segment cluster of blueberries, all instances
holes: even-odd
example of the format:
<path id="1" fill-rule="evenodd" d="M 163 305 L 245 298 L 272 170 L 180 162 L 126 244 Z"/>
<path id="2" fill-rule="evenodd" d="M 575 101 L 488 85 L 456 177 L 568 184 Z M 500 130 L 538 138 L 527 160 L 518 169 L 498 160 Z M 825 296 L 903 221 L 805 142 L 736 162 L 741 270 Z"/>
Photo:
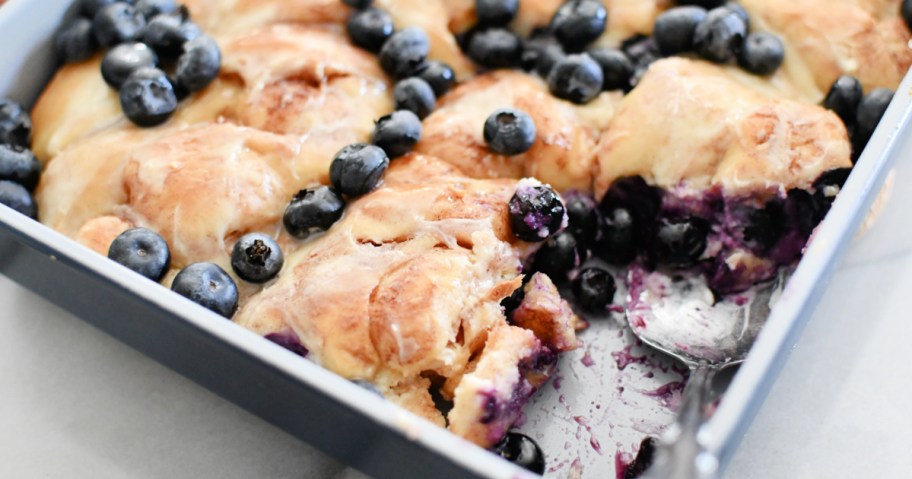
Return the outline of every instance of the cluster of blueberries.
<path id="1" fill-rule="evenodd" d="M 0 203 L 5 205 L 33 219 L 37 219 L 37 207 L 31 193 L 38 184 L 41 172 L 41 165 L 30 149 L 32 122 L 27 110 L 17 102 L 7 99 L 0 99 Z"/>
<path id="2" fill-rule="evenodd" d="M 865 96 L 861 83 L 854 77 L 847 75 L 843 75 L 834 82 L 824 100 L 823 106 L 837 114 L 845 124 L 849 133 L 852 145 L 852 160 L 856 161 L 870 139 L 895 94 L 892 89 L 884 88 L 874 89 Z"/>
<path id="3" fill-rule="evenodd" d="M 118 91 L 124 115 L 139 127 L 150 127 L 163 123 L 174 113 L 180 100 L 210 84 L 218 74 L 221 63 L 221 53 L 216 41 L 202 33 L 201 29 L 189 19 L 189 11 L 174 0 L 77 0 L 77 7 L 80 15 L 64 25 L 56 34 L 54 43 L 59 59 L 65 63 L 79 62 L 89 58 L 100 48 L 108 49 L 101 64 L 101 73 L 106 83 Z M 165 70 L 173 72 L 170 76 Z"/>

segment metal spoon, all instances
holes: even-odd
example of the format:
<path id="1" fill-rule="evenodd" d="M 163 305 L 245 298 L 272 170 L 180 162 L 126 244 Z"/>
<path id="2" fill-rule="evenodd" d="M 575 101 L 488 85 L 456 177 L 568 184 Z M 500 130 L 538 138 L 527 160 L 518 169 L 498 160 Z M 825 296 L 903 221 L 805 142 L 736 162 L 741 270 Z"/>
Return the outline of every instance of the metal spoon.
<path id="1" fill-rule="evenodd" d="M 707 479 L 717 477 L 720 462 L 706 447 L 700 435 L 713 378 L 717 372 L 743 361 L 770 313 L 771 306 L 781 293 L 788 274 L 784 271 L 773 281 L 755 286 L 749 291 L 717 301 L 701 275 L 682 276 L 632 269 L 628 279 L 629 287 L 626 315 L 634 334 L 646 344 L 684 362 L 691 372 L 684 390 L 682 404 L 677 420 L 663 435 L 657 447 L 654 463 L 643 477 L 650 479 Z"/>

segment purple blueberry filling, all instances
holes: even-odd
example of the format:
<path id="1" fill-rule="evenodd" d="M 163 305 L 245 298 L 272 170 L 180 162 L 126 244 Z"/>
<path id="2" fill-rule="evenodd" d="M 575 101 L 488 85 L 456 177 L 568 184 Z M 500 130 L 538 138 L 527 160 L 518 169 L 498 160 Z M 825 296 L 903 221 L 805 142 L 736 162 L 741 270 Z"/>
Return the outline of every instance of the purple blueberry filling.
<path id="1" fill-rule="evenodd" d="M 557 354 L 548 348 L 543 346 L 535 353 L 526 358 L 518 365 L 520 380 L 513 388 L 508 398 L 505 398 L 494 389 L 479 392 L 483 410 L 480 422 L 488 426 L 490 442 L 498 442 L 503 438 L 507 431 L 517 420 L 522 414 L 522 409 L 537 389 L 542 386 L 555 369 L 557 362 Z"/>
<path id="2" fill-rule="evenodd" d="M 265 338 L 302 357 L 307 357 L 309 351 L 300 341 L 296 334 L 290 330 L 285 330 L 280 332 L 266 335 Z"/>

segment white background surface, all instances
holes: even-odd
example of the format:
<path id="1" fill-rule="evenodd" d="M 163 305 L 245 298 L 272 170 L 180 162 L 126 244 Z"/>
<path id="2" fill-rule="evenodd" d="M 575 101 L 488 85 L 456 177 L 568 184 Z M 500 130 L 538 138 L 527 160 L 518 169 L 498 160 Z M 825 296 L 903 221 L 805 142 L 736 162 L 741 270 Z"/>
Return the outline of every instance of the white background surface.
<path id="1" fill-rule="evenodd" d="M 132 478 L 353 478 L 359 476 L 306 445 L 143 356 L 0 276 L 0 478 L 62 477 L 73 478 L 121 477 Z M 912 163 L 901 158 L 892 199 L 873 229 L 855 244 L 741 446 L 725 477 L 735 479 L 912 477 L 912 417 L 909 406 L 912 390 L 912 367 L 908 358 L 912 344 L 912 189 Z"/>

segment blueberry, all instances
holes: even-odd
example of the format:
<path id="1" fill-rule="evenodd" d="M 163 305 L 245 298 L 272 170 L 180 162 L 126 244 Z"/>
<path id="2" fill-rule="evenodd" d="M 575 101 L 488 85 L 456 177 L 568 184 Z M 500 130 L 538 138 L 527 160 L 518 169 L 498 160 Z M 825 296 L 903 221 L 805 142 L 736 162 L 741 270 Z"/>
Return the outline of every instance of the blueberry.
<path id="1" fill-rule="evenodd" d="M 500 304 L 504 311 L 504 315 L 509 321 L 513 313 L 522 303 L 525 297 L 524 288 L 531 275 L 525 275 L 523 278 L 523 284 L 512 292 L 510 296 L 504 298 Z"/>
<path id="2" fill-rule="evenodd" d="M 600 37 L 605 30 L 607 19 L 607 11 L 601 0 L 569 0 L 559 7 L 551 21 L 550 27 L 556 37 L 564 46 L 567 51 L 575 52 L 581 50 L 587 45 Z"/>
<path id="3" fill-rule="evenodd" d="M 640 35 L 636 35 L 622 42 L 621 50 L 632 60 L 634 67 L 634 71 L 630 81 L 631 87 L 635 87 L 651 65 L 654 62 L 662 58 L 658 45 L 653 37 L 647 37 Z"/>
<path id="4" fill-rule="evenodd" d="M 638 238 L 635 219 L 632 213 L 627 208 L 619 207 L 605 213 L 602 219 L 601 234 L 597 242 L 594 254 L 611 264 L 622 266 L 630 263 L 636 257 Z"/>
<path id="5" fill-rule="evenodd" d="M 342 148 L 335 156 L 330 167 L 330 179 L 333 186 L 336 191 L 349 197 L 356 197 L 369 193 L 378 186 L 383 175 L 389 165 L 389 160 L 384 150 L 377 146 L 364 143 L 355 143 Z"/>
<path id="6" fill-rule="evenodd" d="M 102 76 L 106 83 L 113 88 L 118 89 L 133 72 L 140 68 L 146 67 L 153 68 L 157 66 L 158 58 L 154 51 L 145 44 L 136 42 L 128 42 L 116 46 L 108 51 L 105 55 L 101 65 Z"/>
<path id="7" fill-rule="evenodd" d="M 137 40 L 146 23 L 145 18 L 136 7 L 124 2 L 116 2 L 105 7 L 98 11 L 94 18 L 94 31 L 99 44 L 105 48 L 109 48 L 120 43 Z"/>
<path id="8" fill-rule="evenodd" d="M 490 150 L 496 153 L 504 155 L 516 155 L 528 151 L 532 146 L 536 137 L 536 129 L 535 124 L 531 117 L 521 110 L 510 108 L 505 108 L 494 111 L 486 120 L 483 129 L 483 136 Z"/>
<path id="9" fill-rule="evenodd" d="M 202 31 L 195 23 L 187 21 L 179 14 L 160 14 L 150 20 L 141 33 L 141 38 L 143 42 L 163 57 L 171 59 L 177 58 L 182 53 L 184 44 L 202 35 Z"/>
<path id="10" fill-rule="evenodd" d="M 394 26 L 392 18 L 388 13 L 380 9 L 372 7 L 355 12 L 349 16 L 346 26 L 347 32 L 351 40 L 355 45 L 373 53 L 379 52 L 384 44 L 394 34 Z"/>
<path id="11" fill-rule="evenodd" d="M 536 474 L 543 474 L 545 470 L 545 458 L 543 452 L 536 442 L 526 435 L 514 432 L 508 432 L 502 440 L 498 444 L 494 446 L 494 451 L 505 459 Z"/>
<path id="12" fill-rule="evenodd" d="M 879 88 L 870 92 L 864 96 L 858 106 L 856 117 L 856 127 L 853 140 L 856 151 L 859 155 L 871 137 L 893 98 L 894 92 L 886 88 Z"/>
<path id="13" fill-rule="evenodd" d="M 522 66 L 525 70 L 534 72 L 543 78 L 547 78 L 554 65 L 564 57 L 565 53 L 561 44 L 552 35 L 538 35 L 531 38 L 524 42 L 520 60 Z"/>
<path id="14" fill-rule="evenodd" d="M 823 106 L 828 109 L 834 111 L 842 120 L 847 127 L 851 127 L 855 125 L 857 110 L 863 96 L 863 89 L 861 83 L 854 77 L 847 75 L 843 75 L 836 80 L 831 87 L 824 101 Z"/>
<path id="15" fill-rule="evenodd" d="M 217 43 L 212 38 L 205 35 L 201 35 L 184 44 L 183 51 L 178 60 L 175 72 L 175 83 L 190 92 L 195 92 L 201 90 L 207 86 L 217 77 L 221 64 L 221 52 Z"/>
<path id="16" fill-rule="evenodd" d="M 579 243 L 588 246 L 596 236 L 599 224 L 599 220 L 594 200 L 588 196 L 580 194 L 569 197 L 566 202 L 567 211 L 569 223 L 568 225 L 569 231 L 573 233 Z"/>
<path id="17" fill-rule="evenodd" d="M 741 52 L 738 58 L 738 63 L 744 70 L 757 75 L 768 75 L 774 73 L 781 65 L 784 59 L 785 52 L 784 47 L 780 39 L 774 35 L 762 32 L 758 32 L 749 34 L 744 42 Z"/>
<path id="18" fill-rule="evenodd" d="M 554 96 L 579 104 L 585 104 L 592 100 L 600 93 L 604 80 L 601 67 L 588 54 L 578 54 L 565 57 L 554 66 L 548 78 L 549 89 Z"/>
<path id="19" fill-rule="evenodd" d="M 6 180 L 15 182 L 23 186 L 29 191 L 33 191 L 38 183 L 41 171 L 41 166 L 33 153 L 29 150 L 17 145 L 0 144 L 0 180 Z"/>
<path id="20" fill-rule="evenodd" d="M 79 10 L 81 14 L 89 19 L 94 18 L 97 13 L 105 7 L 118 2 L 120 0 L 76 0 L 79 5 Z"/>
<path id="21" fill-rule="evenodd" d="M 493 28 L 476 32 L 469 41 L 468 53 L 469 57 L 482 66 L 489 69 L 510 68 L 519 64 L 522 52 L 522 43 L 518 36 L 509 30 L 501 28 Z"/>
<path id="22" fill-rule="evenodd" d="M 739 55 L 745 38 L 747 34 L 747 26 L 740 14 L 728 8 L 720 7 L 710 11 L 704 19 L 697 27 L 694 34 L 694 49 L 698 55 L 710 61 L 718 63 L 727 63 Z"/>
<path id="23" fill-rule="evenodd" d="M 344 4 L 356 9 L 364 9 L 369 7 L 373 2 L 373 0 L 343 0 Z"/>
<path id="24" fill-rule="evenodd" d="M 785 228 L 785 213 L 781 202 L 777 200 L 773 200 L 766 203 L 762 208 L 756 209 L 750 212 L 747 218 L 747 222 L 744 228 L 744 238 L 753 249 L 763 254 L 765 254 L 773 248 L 782 236 Z"/>
<path id="25" fill-rule="evenodd" d="M 698 25 L 706 18 L 707 13 L 704 8 L 697 6 L 682 6 L 670 9 L 658 16 L 654 26 L 653 35 L 660 51 L 663 55 L 668 56 L 691 51 L 693 48 L 694 34 Z"/>
<path id="26" fill-rule="evenodd" d="M 578 251 L 578 244 L 573 234 L 567 231 L 564 231 L 546 241 L 541 249 L 536 253 L 533 265 L 533 269 L 546 274 L 556 283 L 566 280 L 568 273 L 579 265 L 581 261 Z"/>
<path id="27" fill-rule="evenodd" d="M 813 186 L 815 190 L 814 195 L 814 199 L 818 209 L 819 209 L 821 218 L 826 215 L 849 176 L 851 172 L 851 168 L 839 168 L 825 172 L 814 182 Z"/>
<path id="28" fill-rule="evenodd" d="M 284 213 L 283 220 L 284 225 L 289 234 L 300 239 L 305 239 L 314 232 L 327 230 L 342 217 L 345 204 L 343 199 L 333 190 L 326 186 L 317 186 L 302 190 L 295 194 Z"/>
<path id="29" fill-rule="evenodd" d="M 912 0 L 903 0 L 901 6 L 901 15 L 905 22 L 908 28 L 912 29 Z"/>
<path id="30" fill-rule="evenodd" d="M 530 186 L 520 185 L 509 202 L 509 218 L 513 235 L 520 240 L 530 242 L 541 242 L 556 234 L 562 229 L 565 216 L 565 208 L 559 196 L 548 186 Z"/>
<path id="31" fill-rule="evenodd" d="M 174 0 L 136 0 L 135 3 L 136 8 L 140 11 L 146 19 L 151 19 L 156 16 L 162 14 L 171 14 L 177 12 L 181 6 Z"/>
<path id="32" fill-rule="evenodd" d="M 92 22 L 86 18 L 78 17 L 69 22 L 56 32 L 54 39 L 54 48 L 58 59 L 64 63 L 74 63 L 83 61 L 89 58 L 97 51 L 98 47 L 94 34 Z"/>
<path id="33" fill-rule="evenodd" d="M 697 263 L 705 250 L 707 245 L 707 236 L 709 232 L 709 225 L 705 220 L 695 217 L 691 217 L 680 220 L 661 219 L 655 240 L 654 249 L 655 260 L 662 264 L 677 268 L 686 268 Z"/>
<path id="34" fill-rule="evenodd" d="M 490 27 L 500 27 L 505 26 L 514 19 L 519 9 L 519 0 L 475 0 L 475 9 L 479 24 Z"/>
<path id="35" fill-rule="evenodd" d="M 379 53 L 379 58 L 381 66 L 386 73 L 396 78 L 403 78 L 412 75 L 415 71 L 425 60 L 429 52 L 429 40 L 427 34 L 418 27 L 408 27 L 393 34 L 383 45 Z"/>
<path id="36" fill-rule="evenodd" d="M 393 90 L 394 106 L 395 110 L 407 110 L 412 112 L 422 119 L 432 112 L 436 105 L 436 97 L 433 90 L 429 84 L 421 78 L 415 77 L 411 77 L 398 81 Z"/>
<path id="37" fill-rule="evenodd" d="M 32 219 L 37 219 L 37 207 L 33 198 L 26 188 L 19 184 L 10 181 L 0 180 L 0 203 L 7 206 Z"/>
<path id="38" fill-rule="evenodd" d="M 638 229 L 643 229 L 642 233 L 649 233 L 651 226 L 657 219 L 662 202 L 661 190 L 647 184 L 641 176 L 622 177 L 614 181 L 599 205 L 601 211 L 607 215 L 617 208 L 624 208 L 628 210 L 637 224 Z M 642 239 L 648 238 L 649 234 L 638 236 Z"/>
<path id="39" fill-rule="evenodd" d="M 227 318 L 231 317 L 237 309 L 238 303 L 238 289 L 232 278 L 220 267 L 214 263 L 200 262 L 189 265 L 178 273 L 174 279 L 171 289 L 175 292 Z"/>
<path id="40" fill-rule="evenodd" d="M 172 85 L 163 71 L 155 68 L 140 68 L 131 74 L 120 88 L 120 101 L 124 113 L 135 125 L 143 127 L 156 126 L 166 121 L 173 114 L 177 107 L 177 98 Z"/>
<path id="41" fill-rule="evenodd" d="M 788 191 L 786 198 L 783 204 L 786 227 L 795 231 L 803 238 L 808 238 L 822 218 L 819 206 L 814 200 L 813 196 L 808 191 L 801 189 L 793 189 Z"/>
<path id="42" fill-rule="evenodd" d="M 644 475 L 648 469 L 652 466 L 654 459 L 656 440 L 651 437 L 646 437 L 641 443 L 640 447 L 634 460 L 630 463 L 625 471 L 622 479 L 637 479 Z"/>
<path id="43" fill-rule="evenodd" d="M 723 6 L 731 10 L 739 16 L 743 20 L 749 33 L 750 30 L 750 18 L 748 13 L 745 8 L 738 3 L 732 1 L 728 1 Z M 708 8 L 714 8 L 713 6 Z"/>
<path id="44" fill-rule="evenodd" d="M 30 146 L 32 124 L 31 119 L 26 109 L 16 102 L 8 99 L 0 99 L 0 143 L 20 146 L 26 148 Z"/>
<path id="45" fill-rule="evenodd" d="M 119 235 L 111 244 L 108 251 L 108 257 L 112 260 L 155 282 L 160 282 L 169 269 L 171 262 L 171 255 L 167 242 L 155 231 L 141 227 L 129 229 Z"/>
<path id="46" fill-rule="evenodd" d="M 391 159 L 397 158 L 409 152 L 420 139 L 422 132 L 421 120 L 413 112 L 406 110 L 400 110 L 384 116 L 377 120 L 371 137 L 372 143 L 383 149 Z"/>
<path id="47" fill-rule="evenodd" d="M 416 69 L 414 76 L 422 79 L 429 84 L 437 98 L 441 97 L 450 90 L 456 81 L 455 72 L 448 64 L 437 61 L 427 61 Z"/>
<path id="48" fill-rule="evenodd" d="M 726 2 L 726 0 L 679 0 L 677 3 L 681 5 L 694 5 L 699 6 L 707 10 L 723 6 Z"/>
<path id="49" fill-rule="evenodd" d="M 602 89 L 607 91 L 616 90 L 625 90 L 630 87 L 630 83 L 634 70 L 634 65 L 630 59 L 623 51 L 616 49 L 597 48 L 588 50 L 589 56 L 599 64 L 603 74 L 603 78 Z"/>
<path id="50" fill-rule="evenodd" d="M 254 283 L 263 283 L 272 279 L 279 273 L 284 263 L 284 256 L 279 246 L 272 237 L 259 233 L 249 233 L 240 238 L 233 247 L 231 257 L 231 265 L 234 272 L 243 280 Z"/>
<path id="51" fill-rule="evenodd" d="M 593 313 L 599 313 L 604 312 L 606 307 L 612 303 L 616 290 L 615 280 L 607 270 L 596 267 L 592 267 L 582 270 L 580 273 L 573 281 L 572 288 L 577 301 L 581 308 L 585 311 Z"/>

